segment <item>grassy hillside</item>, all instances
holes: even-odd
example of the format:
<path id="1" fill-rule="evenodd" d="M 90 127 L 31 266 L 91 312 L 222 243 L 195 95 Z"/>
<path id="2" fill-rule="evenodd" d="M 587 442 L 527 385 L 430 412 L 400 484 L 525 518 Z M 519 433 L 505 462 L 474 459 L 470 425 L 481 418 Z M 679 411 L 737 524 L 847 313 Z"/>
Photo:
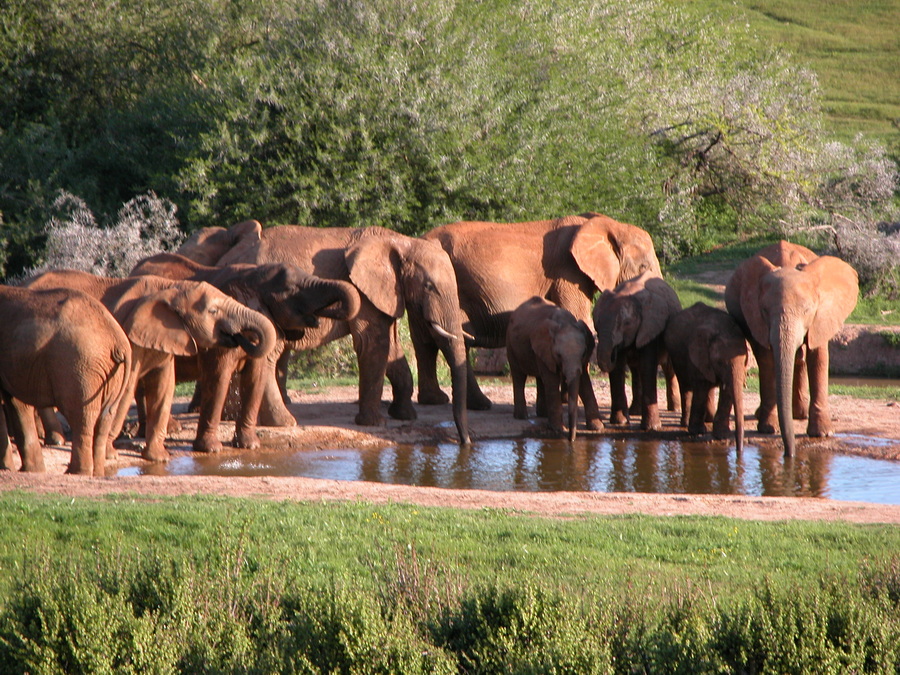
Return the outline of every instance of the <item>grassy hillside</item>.
<path id="1" fill-rule="evenodd" d="M 735 5 L 747 12 L 749 25 L 760 35 L 781 44 L 817 73 L 823 93 L 825 110 L 836 134 L 843 137 L 851 137 L 860 131 L 877 136 L 891 145 L 896 144 L 900 133 L 891 121 L 900 119 L 900 0 L 736 0 Z M 721 8 L 732 4 L 723 0 L 708 0 L 713 7 Z"/>

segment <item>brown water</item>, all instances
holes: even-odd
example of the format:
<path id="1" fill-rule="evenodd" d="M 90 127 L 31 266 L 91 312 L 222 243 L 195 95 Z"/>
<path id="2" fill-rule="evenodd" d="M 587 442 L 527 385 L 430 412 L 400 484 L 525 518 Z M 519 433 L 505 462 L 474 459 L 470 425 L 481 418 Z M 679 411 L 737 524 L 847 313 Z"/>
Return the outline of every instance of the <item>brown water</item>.
<path id="1" fill-rule="evenodd" d="M 465 449 L 451 443 L 434 446 L 416 444 L 377 449 L 337 448 L 326 450 L 245 452 L 239 455 L 198 457 L 191 455 L 177 456 L 166 465 L 149 465 L 122 469 L 118 475 L 146 474 L 244 476 L 296 476 L 394 484 L 503 491 L 571 491 L 749 495 L 754 496 L 803 496 L 900 505 L 900 462 L 821 453 L 809 454 L 800 451 L 794 460 L 786 463 L 779 448 L 763 449 L 750 445 L 738 459 L 731 444 L 613 439 L 566 441 L 535 439 L 480 441 Z M 884 443 L 881 439 L 853 438 L 854 443 Z"/>

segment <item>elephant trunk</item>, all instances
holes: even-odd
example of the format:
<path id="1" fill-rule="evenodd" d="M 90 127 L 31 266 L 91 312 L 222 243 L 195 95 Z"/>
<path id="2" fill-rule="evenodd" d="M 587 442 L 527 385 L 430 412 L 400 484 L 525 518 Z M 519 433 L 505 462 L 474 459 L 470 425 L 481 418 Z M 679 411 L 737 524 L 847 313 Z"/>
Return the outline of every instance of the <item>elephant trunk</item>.
<path id="1" fill-rule="evenodd" d="M 578 416 L 578 408 L 579 394 L 582 372 L 581 368 L 577 373 L 569 373 L 566 380 L 567 384 L 568 422 L 568 428 L 569 432 L 568 437 L 570 442 L 574 442 L 576 435 Z"/>
<path id="2" fill-rule="evenodd" d="M 735 424 L 735 433 L 736 451 L 738 455 L 742 455 L 744 436 L 744 415 L 743 392 L 745 384 L 746 372 L 746 359 L 741 359 L 737 358 L 732 360 L 728 385 L 731 389 L 731 396 L 734 408 Z"/>
<path id="3" fill-rule="evenodd" d="M 226 342 L 231 341 L 237 346 L 241 347 L 251 358 L 259 358 L 265 356 L 274 348 L 277 338 L 276 329 L 270 320 L 263 314 L 247 307 L 236 301 L 228 302 L 226 314 L 229 318 L 221 323 L 219 327 L 220 332 L 226 337 Z"/>
<path id="4" fill-rule="evenodd" d="M 784 446 L 784 457 L 793 457 L 795 450 L 795 438 L 793 424 L 793 382 L 795 357 L 801 341 L 798 337 L 798 330 L 783 321 L 774 326 L 771 341 L 774 359 L 776 386 L 776 401 L 780 428 Z"/>
<path id="5" fill-rule="evenodd" d="M 361 300 L 359 292 L 352 284 L 339 280 L 323 280 L 316 282 L 314 288 L 321 291 L 319 306 L 315 313 L 318 316 L 343 321 L 354 318 L 359 312 L 361 305 Z"/>
<path id="6" fill-rule="evenodd" d="M 460 328 L 459 338 L 439 340 L 439 348 L 443 354 L 449 366 L 451 376 L 452 398 L 452 407 L 454 420 L 457 430 L 460 445 L 470 445 L 470 439 L 468 425 L 467 400 L 467 356 L 464 341 L 461 337 L 462 333 Z"/>

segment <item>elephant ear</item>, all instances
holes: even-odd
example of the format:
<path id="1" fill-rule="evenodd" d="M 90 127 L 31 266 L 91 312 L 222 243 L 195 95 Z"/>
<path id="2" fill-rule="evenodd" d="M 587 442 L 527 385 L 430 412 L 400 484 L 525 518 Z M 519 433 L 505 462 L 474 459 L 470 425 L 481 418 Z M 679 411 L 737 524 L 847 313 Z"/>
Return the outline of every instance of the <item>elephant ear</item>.
<path id="1" fill-rule="evenodd" d="M 676 293 L 663 279 L 655 277 L 649 271 L 643 273 L 637 280 L 644 279 L 644 289 L 637 296 L 640 306 L 641 323 L 636 336 L 635 344 L 637 348 L 642 348 L 660 335 L 664 330 L 670 318 L 681 310 L 681 305 Z"/>
<path id="2" fill-rule="evenodd" d="M 856 306 L 859 292 L 857 272 L 844 261 L 832 256 L 821 256 L 805 266 L 804 273 L 815 275 L 816 284 L 819 294 L 819 302 L 816 313 L 808 332 L 808 345 L 813 349 L 824 346 L 840 329 L 846 319 Z"/>
<path id="3" fill-rule="evenodd" d="M 600 291 L 614 288 L 617 284 L 620 270 L 620 262 L 615 247 L 610 239 L 608 230 L 601 216 L 583 222 L 572 239 L 571 252 L 580 270 L 589 277 Z"/>
<path id="4" fill-rule="evenodd" d="M 140 347 L 180 356 L 195 356 L 198 352 L 197 345 L 187 329 L 181 317 L 173 308 L 172 304 L 178 293 L 178 289 L 172 288 L 159 291 L 124 303 L 115 312 L 130 341 Z"/>
<path id="5" fill-rule="evenodd" d="M 715 357 L 714 352 L 714 344 L 705 335 L 701 337 L 699 335 L 689 341 L 688 350 L 688 354 L 690 361 L 704 377 L 708 381 L 715 381 L 716 377 L 711 365 Z"/>
<path id="6" fill-rule="evenodd" d="M 556 357 L 554 350 L 558 325 L 555 321 L 548 320 L 540 323 L 531 335 L 531 345 L 538 359 L 546 365 L 555 370 Z"/>
<path id="7" fill-rule="evenodd" d="M 376 235 L 367 235 L 363 232 L 345 251 L 345 259 L 352 283 L 382 312 L 395 318 L 400 318 L 405 310 L 401 281 L 399 272 L 400 256 L 390 238 L 386 236 Z"/>
<path id="8" fill-rule="evenodd" d="M 761 282 L 765 276 L 778 268 L 777 266 L 764 257 L 757 255 L 742 263 L 740 271 L 739 303 L 745 321 L 754 340 L 766 348 L 770 347 L 768 322 L 762 311 L 760 304 L 762 292 Z"/>

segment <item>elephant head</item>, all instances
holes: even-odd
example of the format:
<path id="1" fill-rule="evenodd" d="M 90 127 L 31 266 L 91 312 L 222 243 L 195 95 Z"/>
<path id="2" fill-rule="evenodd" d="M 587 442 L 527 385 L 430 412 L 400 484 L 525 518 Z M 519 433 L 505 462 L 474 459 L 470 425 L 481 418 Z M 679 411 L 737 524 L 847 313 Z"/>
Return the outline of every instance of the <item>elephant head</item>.
<path id="1" fill-rule="evenodd" d="M 146 276 L 136 278 L 121 295 L 113 311 L 133 343 L 139 346 L 180 356 L 195 356 L 199 350 L 217 347 L 240 347 L 253 358 L 265 356 L 275 345 L 276 333 L 272 322 L 260 313 L 245 306 L 205 282 L 181 281 L 177 282 Z"/>
<path id="2" fill-rule="evenodd" d="M 444 355 L 451 371 L 453 412 L 461 444 L 469 442 L 466 405 L 466 355 L 455 272 L 448 255 L 437 242 L 403 236 L 382 228 L 357 229 L 345 251 L 345 259 L 351 282 L 383 314 L 399 319 L 406 311 L 412 332 L 433 341 Z"/>
<path id="3" fill-rule="evenodd" d="M 794 367 L 798 351 L 804 346 L 808 351 L 811 402 L 810 415 L 810 435 L 828 435 L 830 424 L 827 412 L 828 342 L 837 332 L 856 305 L 858 293 L 858 278 L 855 270 L 840 259 L 829 256 L 814 257 L 810 262 L 788 258 L 787 264 L 780 265 L 759 254 L 740 265 L 725 291 L 729 311 L 746 326 L 755 350 L 770 351 L 774 367 L 775 392 L 778 417 L 786 456 L 793 456 L 795 448 L 792 408 L 792 395 L 797 384 L 794 380 Z M 761 389 L 764 385 L 763 360 L 759 354 Z"/>
<path id="4" fill-rule="evenodd" d="M 632 348 L 641 349 L 661 335 L 669 318 L 681 309 L 679 300 L 673 289 L 663 280 L 648 270 L 636 277 L 620 284 L 613 290 L 605 290 L 598 300 L 594 310 L 594 322 L 597 333 L 597 362 L 602 371 L 611 372 L 621 352 Z"/>

